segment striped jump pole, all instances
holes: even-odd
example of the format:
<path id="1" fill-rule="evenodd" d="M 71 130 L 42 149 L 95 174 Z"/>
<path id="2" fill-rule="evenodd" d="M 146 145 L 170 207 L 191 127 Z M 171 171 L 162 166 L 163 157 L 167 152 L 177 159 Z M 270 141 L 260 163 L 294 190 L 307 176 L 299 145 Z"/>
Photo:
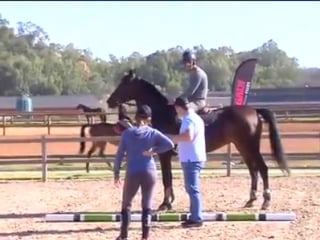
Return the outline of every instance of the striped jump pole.
<path id="1" fill-rule="evenodd" d="M 203 214 L 203 219 L 205 222 L 224 221 L 294 221 L 296 218 L 296 214 L 292 212 L 276 213 L 213 213 L 207 212 Z M 45 219 L 46 222 L 121 222 L 121 215 L 118 213 L 78 213 L 76 214 L 46 214 Z M 190 215 L 189 213 L 160 213 L 152 215 L 152 222 L 175 222 L 184 221 L 188 219 Z M 133 213 L 131 216 L 131 222 L 141 222 L 141 214 Z"/>

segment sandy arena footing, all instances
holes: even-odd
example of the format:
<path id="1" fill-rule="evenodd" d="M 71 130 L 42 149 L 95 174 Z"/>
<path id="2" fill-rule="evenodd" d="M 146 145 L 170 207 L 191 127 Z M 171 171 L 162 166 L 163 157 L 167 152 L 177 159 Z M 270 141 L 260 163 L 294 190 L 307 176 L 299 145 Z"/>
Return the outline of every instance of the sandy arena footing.
<path id="1" fill-rule="evenodd" d="M 112 181 L 105 181 L 56 181 L 43 184 L 38 182 L 9 182 L 0 184 L 0 239 L 23 239 L 27 240 L 36 239 L 43 240 L 92 239 L 96 240 L 115 239 L 118 233 L 119 223 L 45 223 L 43 217 L 45 213 L 64 212 L 83 212 L 120 211 L 121 189 L 113 187 Z M 207 222 L 202 229 L 182 229 L 179 223 L 153 223 L 152 239 L 178 240 L 183 239 L 198 239 L 241 240 L 245 239 L 256 240 L 272 239 L 301 240 L 320 239 L 320 228 L 317 223 L 320 216 L 319 200 L 320 184 L 319 186 L 320 177 L 277 177 L 270 180 L 272 195 L 271 209 L 267 212 L 296 212 L 297 220 L 293 222 Z M 259 209 L 263 200 L 261 192 L 254 208 L 250 209 L 243 209 L 242 207 L 248 198 L 250 179 L 246 177 L 237 176 L 230 178 L 225 177 L 209 179 L 202 179 L 202 187 L 204 206 L 207 211 L 214 212 L 243 212 L 252 213 L 261 212 Z M 174 210 L 184 212 L 188 210 L 188 198 L 183 189 L 182 179 L 175 179 L 174 184 L 176 196 L 176 201 L 174 205 Z M 133 223 L 130 233 L 130 239 L 140 239 L 140 223 Z M 155 207 L 160 204 L 163 196 L 161 184 L 159 180 L 155 202 Z M 134 201 L 133 210 L 140 210 L 140 193 Z"/>

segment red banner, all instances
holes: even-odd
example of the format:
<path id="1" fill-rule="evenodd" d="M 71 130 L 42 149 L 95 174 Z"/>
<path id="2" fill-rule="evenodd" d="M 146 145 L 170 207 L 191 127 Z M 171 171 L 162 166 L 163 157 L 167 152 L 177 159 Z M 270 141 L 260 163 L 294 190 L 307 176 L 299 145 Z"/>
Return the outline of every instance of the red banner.
<path id="1" fill-rule="evenodd" d="M 256 64 L 257 63 L 257 59 L 250 59 L 243 61 L 236 70 L 232 86 L 232 95 L 231 104 L 234 105 L 245 105 L 247 104 L 247 100 L 251 87 Z"/>

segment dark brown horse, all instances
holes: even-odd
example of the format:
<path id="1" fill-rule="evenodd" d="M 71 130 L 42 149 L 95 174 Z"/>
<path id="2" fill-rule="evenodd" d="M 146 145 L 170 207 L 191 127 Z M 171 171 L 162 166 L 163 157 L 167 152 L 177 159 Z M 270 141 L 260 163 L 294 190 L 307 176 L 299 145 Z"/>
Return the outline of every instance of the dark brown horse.
<path id="1" fill-rule="evenodd" d="M 101 121 L 101 122 L 105 123 L 106 121 L 106 114 L 104 109 L 102 108 L 91 108 L 85 105 L 81 104 L 79 104 L 76 108 L 77 110 L 81 110 L 85 113 L 100 113 L 96 115 L 98 115 Z M 93 119 L 94 115 L 86 115 L 87 120 L 88 124 L 93 124 Z"/>
<path id="2" fill-rule="evenodd" d="M 276 120 L 272 112 L 267 109 L 254 109 L 248 106 L 229 106 L 201 115 L 206 123 L 205 135 L 206 137 L 206 148 L 207 152 L 213 151 L 229 143 L 233 143 L 242 156 L 251 176 L 251 186 L 250 197 L 245 206 L 249 207 L 253 206 L 253 203 L 257 198 L 256 194 L 257 190 L 258 174 L 259 172 L 263 180 L 264 194 L 263 192 L 264 201 L 262 205 L 262 209 L 267 209 L 270 204 L 271 194 L 269 189 L 268 168 L 264 161 L 260 151 L 260 145 L 263 122 L 261 116 L 269 125 L 269 134 L 272 152 L 274 157 L 278 163 L 280 168 L 285 170 L 289 173 L 288 167 L 283 155 L 282 146 L 276 124 Z M 114 108 L 120 104 L 131 100 L 135 100 L 137 104 L 148 104 L 152 109 L 152 126 L 167 134 L 177 134 L 179 129 L 180 123 L 177 119 L 175 110 L 173 106 L 168 104 L 167 98 L 159 92 L 157 88 L 149 82 L 135 75 L 135 71 L 130 70 L 122 79 L 118 86 L 111 95 L 107 101 L 110 108 Z M 159 210 L 171 209 L 174 198 L 172 183 L 172 170 L 171 163 L 172 151 L 159 155 L 161 167 L 164 190 L 164 202 L 159 206 Z"/>
<path id="3" fill-rule="evenodd" d="M 118 122 L 114 123 L 100 123 L 89 125 L 91 124 L 86 124 L 81 127 L 80 137 L 86 137 L 85 133 L 85 129 L 90 126 L 89 133 L 91 137 L 114 136 L 120 136 L 122 131 L 129 127 L 131 127 L 132 121 L 128 115 L 126 107 L 121 104 L 119 107 L 118 117 L 119 117 Z M 99 156 L 104 157 L 105 149 L 108 143 L 115 145 L 118 145 L 118 141 L 92 141 L 92 145 L 87 154 L 86 168 L 86 172 L 89 173 L 90 159 L 93 153 L 99 148 Z M 85 147 L 86 142 L 81 140 L 80 145 L 80 149 L 78 153 L 83 154 Z M 107 161 L 108 166 L 111 167 L 110 161 Z"/>

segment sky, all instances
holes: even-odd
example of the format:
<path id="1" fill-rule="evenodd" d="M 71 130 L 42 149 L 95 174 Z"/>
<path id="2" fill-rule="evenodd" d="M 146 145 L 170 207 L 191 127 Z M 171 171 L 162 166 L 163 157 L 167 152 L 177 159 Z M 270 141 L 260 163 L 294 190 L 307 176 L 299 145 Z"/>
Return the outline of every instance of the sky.
<path id="1" fill-rule="evenodd" d="M 230 46 L 237 52 L 250 50 L 262 45 L 271 38 L 278 43 L 279 48 L 285 51 L 289 56 L 298 58 L 301 67 L 320 67 L 320 2 L 275 2 L 260 1 L 254 2 L 207 2 L 203 1 L 175 2 L 164 1 L 160 2 L 88 2 L 10 2 L 0 1 L 0 14 L 9 21 L 11 26 L 15 26 L 18 21 L 26 22 L 30 21 L 42 27 L 49 35 L 51 42 L 63 44 L 74 43 L 75 47 L 83 49 L 90 49 L 94 56 L 104 59 L 108 59 L 109 54 L 126 57 L 136 51 L 142 54 L 147 55 L 158 50 L 168 49 L 179 45 L 186 49 L 201 44 L 206 48 L 216 48 L 222 46 Z"/>

